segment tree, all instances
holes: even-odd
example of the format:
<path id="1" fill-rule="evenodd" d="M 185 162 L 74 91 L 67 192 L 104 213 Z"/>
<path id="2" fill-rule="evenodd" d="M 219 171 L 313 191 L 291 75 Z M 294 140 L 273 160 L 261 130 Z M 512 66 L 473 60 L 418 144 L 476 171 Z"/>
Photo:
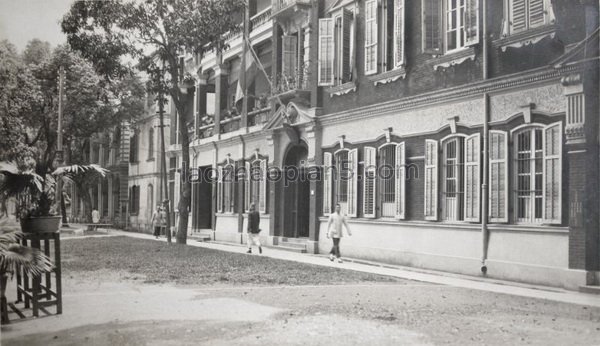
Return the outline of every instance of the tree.
<path id="1" fill-rule="evenodd" d="M 91 189 L 95 186 L 97 186 L 101 179 L 105 178 L 109 171 L 96 164 L 84 165 L 74 165 L 59 167 L 52 173 L 55 177 L 64 179 L 68 182 L 74 184 L 83 197 L 84 204 L 88 214 L 86 215 L 88 222 L 92 222 L 92 202 Z"/>
<path id="2" fill-rule="evenodd" d="M 182 75 L 183 67 L 179 59 L 184 47 L 186 51 L 201 55 L 208 49 L 219 49 L 223 48 L 222 37 L 224 32 L 237 29 L 239 22 L 233 14 L 240 13 L 244 7 L 244 0 L 180 0 L 124 1 L 97 1 L 75 2 L 62 21 L 62 29 L 67 35 L 68 43 L 94 64 L 96 70 L 108 79 L 119 77 L 131 69 L 123 62 L 132 58 L 138 62 L 138 68 L 149 74 L 153 91 L 157 94 L 169 95 L 177 109 L 182 156 L 185 161 L 189 159 L 189 138 L 185 119 L 188 95 L 180 90 L 180 83 L 185 79 Z M 177 243 L 186 243 L 189 212 L 191 201 L 191 182 L 187 179 L 182 179 L 179 206 L 179 229 L 177 233 Z"/>
<path id="3" fill-rule="evenodd" d="M 36 174 L 45 179 L 56 167 L 56 156 L 58 96 L 58 73 L 60 66 L 66 70 L 65 97 L 66 102 L 63 111 L 63 132 L 67 158 L 72 157 L 70 147 L 71 143 L 87 140 L 94 134 L 118 125 L 123 121 L 133 119 L 143 114 L 145 89 L 139 78 L 131 74 L 123 74 L 121 78 L 108 81 L 97 74 L 92 65 L 75 52 L 64 46 L 56 47 L 50 55 L 46 55 L 45 44 L 38 42 L 29 44 L 25 55 L 29 63 L 25 65 L 24 58 L 18 56 L 6 41 L 0 47 L 0 68 L 0 113 L 2 119 L 0 130 L 0 159 L 15 162 L 22 168 L 34 168 Z M 51 199 L 45 199 L 38 206 L 37 214 L 46 215 L 50 209 Z"/>

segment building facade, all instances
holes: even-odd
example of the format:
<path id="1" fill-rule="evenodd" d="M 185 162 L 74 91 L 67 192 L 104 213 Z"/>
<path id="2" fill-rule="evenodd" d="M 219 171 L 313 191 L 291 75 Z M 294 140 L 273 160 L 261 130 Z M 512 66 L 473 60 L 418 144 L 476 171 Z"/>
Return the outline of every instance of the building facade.
<path id="1" fill-rule="evenodd" d="M 598 2 L 557 0 L 327 0 L 275 0 L 250 2 L 247 26 L 253 55 L 244 54 L 242 33 L 228 33 L 226 52 L 184 57 L 187 72 L 196 78 L 192 111 L 184 117 L 194 138 L 190 158 L 179 157 L 177 127 L 171 127 L 170 163 L 173 200 L 177 201 L 179 181 L 194 175 L 190 234 L 207 235 L 218 241 L 243 242 L 247 207 L 254 201 L 261 213 L 261 236 L 268 245 L 303 249 L 311 253 L 328 252 L 331 243 L 326 238 L 327 216 L 340 203 L 354 236 L 343 240 L 342 255 L 479 276 L 482 270 L 490 277 L 571 288 L 600 283 L 599 171 Z M 258 174 L 236 174 L 242 169 Z M 179 118 L 172 113 L 172 124 Z"/>

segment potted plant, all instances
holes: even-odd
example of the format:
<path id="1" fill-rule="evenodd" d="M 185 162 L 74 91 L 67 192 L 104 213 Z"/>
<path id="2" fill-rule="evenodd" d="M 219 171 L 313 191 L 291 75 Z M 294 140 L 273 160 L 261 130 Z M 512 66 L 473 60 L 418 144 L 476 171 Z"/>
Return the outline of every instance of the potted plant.
<path id="1" fill-rule="evenodd" d="M 54 191 L 55 181 L 52 176 L 48 174 L 43 177 L 30 170 L 21 170 L 15 163 L 0 162 L 0 174 L 2 177 L 0 183 L 0 200 L 5 201 L 14 198 L 16 205 L 17 217 L 20 221 L 22 231 L 27 232 L 57 232 L 60 226 L 61 216 L 55 216 L 54 199 Z"/>
<path id="2" fill-rule="evenodd" d="M 5 293 L 9 277 L 12 278 L 17 271 L 21 268 L 30 275 L 39 275 L 52 270 L 52 264 L 50 259 L 38 249 L 33 248 L 20 245 L 19 241 L 24 234 L 18 231 L 18 224 L 8 218 L 4 218 L 0 220 L 0 301 L 1 323 L 8 323 L 7 308 L 7 301 Z"/>

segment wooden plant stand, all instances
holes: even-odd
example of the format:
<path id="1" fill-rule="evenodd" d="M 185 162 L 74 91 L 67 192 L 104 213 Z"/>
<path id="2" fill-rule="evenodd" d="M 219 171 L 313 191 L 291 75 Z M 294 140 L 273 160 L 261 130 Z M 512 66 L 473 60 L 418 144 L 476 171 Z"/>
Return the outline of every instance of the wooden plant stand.
<path id="1" fill-rule="evenodd" d="M 17 273 L 16 277 L 17 281 L 17 301 L 13 304 L 9 304 L 12 310 L 22 318 L 26 318 L 25 314 L 15 305 L 22 302 L 24 303 L 24 309 L 32 309 L 33 317 L 39 317 L 40 310 L 49 315 L 48 307 L 56 306 L 56 314 L 62 314 L 62 290 L 61 265 L 60 232 L 51 232 L 47 233 L 26 233 L 22 239 L 22 245 L 37 248 L 53 260 L 53 271 L 36 276 L 25 273 L 21 268 Z"/>

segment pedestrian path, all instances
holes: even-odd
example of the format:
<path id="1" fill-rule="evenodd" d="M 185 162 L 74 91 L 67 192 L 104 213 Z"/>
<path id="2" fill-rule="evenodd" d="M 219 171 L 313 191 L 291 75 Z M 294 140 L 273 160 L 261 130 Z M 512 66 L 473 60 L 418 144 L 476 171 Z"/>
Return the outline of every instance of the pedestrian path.
<path id="1" fill-rule="evenodd" d="M 455 287 L 464 288 L 517 296 L 542 299 L 559 302 L 590 306 L 600 307 L 600 296 L 596 295 L 543 286 L 528 285 L 505 281 L 455 275 L 442 272 L 428 271 L 418 271 L 413 268 L 407 268 L 371 262 L 348 259 L 343 263 L 332 262 L 324 255 L 303 254 L 279 250 L 272 248 L 264 248 L 262 256 L 279 259 L 327 267 L 332 267 L 368 273 L 390 276 L 399 278 Z M 248 250 L 244 245 L 207 242 L 200 242 L 193 240 L 189 240 L 187 245 L 234 253 L 244 254 Z M 118 230 L 111 230 L 110 236 L 125 236 L 134 238 L 155 240 L 153 236 L 148 234 L 127 232 Z M 166 238 L 160 238 L 156 241 L 166 242 Z M 248 256 L 260 256 L 256 253 Z"/>

